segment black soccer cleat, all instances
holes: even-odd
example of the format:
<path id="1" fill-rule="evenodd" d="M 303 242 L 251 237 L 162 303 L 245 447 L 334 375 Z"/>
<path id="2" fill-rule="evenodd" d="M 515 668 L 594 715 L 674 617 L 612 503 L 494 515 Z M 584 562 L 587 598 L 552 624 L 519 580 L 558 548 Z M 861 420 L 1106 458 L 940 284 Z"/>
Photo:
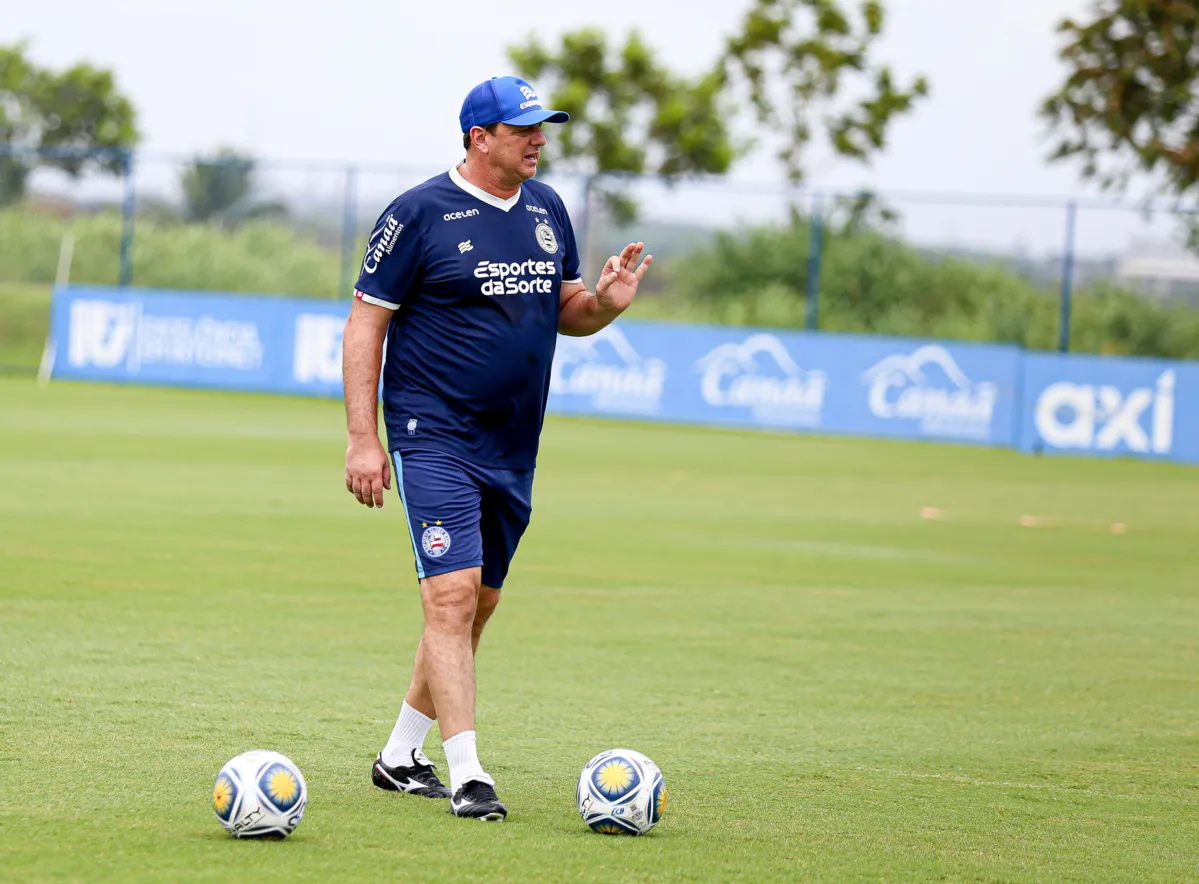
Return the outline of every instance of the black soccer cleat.
<path id="1" fill-rule="evenodd" d="M 462 785 L 451 799 L 451 812 L 458 817 L 470 818 L 486 821 L 503 821 L 507 814 L 507 809 L 498 799 L 493 784 L 482 780 L 470 780 Z"/>
<path id="2" fill-rule="evenodd" d="M 425 755 L 417 750 L 412 750 L 412 765 L 391 767 L 385 764 L 380 753 L 372 768 L 372 781 L 376 787 L 389 791 L 397 791 L 429 798 L 443 799 L 451 797 L 451 792 L 438 778 L 434 772 L 434 766 Z"/>

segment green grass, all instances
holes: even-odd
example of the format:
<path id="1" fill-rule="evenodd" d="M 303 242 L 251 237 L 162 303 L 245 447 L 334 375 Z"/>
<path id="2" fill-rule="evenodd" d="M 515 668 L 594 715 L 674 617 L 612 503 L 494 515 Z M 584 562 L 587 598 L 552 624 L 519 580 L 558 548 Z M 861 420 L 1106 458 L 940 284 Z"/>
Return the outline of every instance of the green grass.
<path id="1" fill-rule="evenodd" d="M 50 300 L 50 290 L 48 286 L 14 283 L 0 283 L 0 373 L 33 374 L 39 366 L 49 324 Z"/>
<path id="2" fill-rule="evenodd" d="M 407 538 L 394 490 L 381 513 L 358 507 L 344 490 L 341 404 L 325 401 L 0 381 L 0 767 L 0 876 L 6 881 L 345 881 L 1183 880 L 1199 875 L 1199 472 L 1164 465 L 1025 458 L 1010 452 L 551 419 L 546 427 L 532 525 L 480 654 L 478 727 L 483 757 L 512 813 L 502 826 L 451 819 L 442 804 L 372 790 L 368 768 L 394 721 L 421 621 Z M 282 843 L 239 843 L 223 834 L 209 806 L 212 779 L 225 759 L 251 747 L 277 748 L 295 759 L 309 780 L 310 806 L 297 833 Z M 662 823 L 645 839 L 605 838 L 588 833 L 573 809 L 574 778 L 593 753 L 620 744 L 647 752 L 664 770 L 673 800 Z M 1024 514 L 1056 520 L 1040 529 L 1019 526 Z M 945 519 L 920 519 L 922 506 L 943 508 Z"/>

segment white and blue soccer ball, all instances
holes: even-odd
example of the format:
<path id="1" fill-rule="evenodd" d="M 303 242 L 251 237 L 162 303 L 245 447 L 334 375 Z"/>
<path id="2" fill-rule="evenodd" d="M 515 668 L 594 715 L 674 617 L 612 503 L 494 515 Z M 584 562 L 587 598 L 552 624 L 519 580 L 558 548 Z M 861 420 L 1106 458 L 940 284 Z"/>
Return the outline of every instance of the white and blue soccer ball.
<path id="1" fill-rule="evenodd" d="M 650 831 L 660 820 L 668 800 L 667 791 L 662 773 L 654 762 L 642 753 L 629 749 L 611 749 L 597 755 L 589 761 L 580 774 L 576 792 L 577 808 L 584 822 L 596 833 L 614 835 L 642 835 Z"/>
<path id="2" fill-rule="evenodd" d="M 302 819 L 307 801 L 307 786 L 299 769 L 286 755 L 270 750 L 253 750 L 238 755 L 227 762 L 216 776 L 213 792 L 213 809 L 222 826 L 231 834 L 238 838 L 285 837 L 293 832 Z"/>

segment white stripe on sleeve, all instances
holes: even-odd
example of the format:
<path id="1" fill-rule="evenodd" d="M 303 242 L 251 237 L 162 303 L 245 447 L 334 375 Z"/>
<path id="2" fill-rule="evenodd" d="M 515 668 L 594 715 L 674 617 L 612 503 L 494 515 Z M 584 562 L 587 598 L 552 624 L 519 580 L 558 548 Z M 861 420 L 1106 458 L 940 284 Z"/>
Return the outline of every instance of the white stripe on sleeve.
<path id="1" fill-rule="evenodd" d="M 399 305 L 394 303 L 377 298 L 365 293 L 360 290 L 355 289 L 354 296 L 358 299 L 370 304 L 382 307 L 393 311 L 398 310 Z"/>

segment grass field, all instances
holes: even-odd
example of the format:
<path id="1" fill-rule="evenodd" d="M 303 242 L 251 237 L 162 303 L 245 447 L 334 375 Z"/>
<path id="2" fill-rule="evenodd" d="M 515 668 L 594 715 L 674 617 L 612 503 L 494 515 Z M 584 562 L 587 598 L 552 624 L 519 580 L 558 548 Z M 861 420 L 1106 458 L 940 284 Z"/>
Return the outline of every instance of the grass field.
<path id="1" fill-rule="evenodd" d="M 703 881 L 734 880 L 1175 881 L 1199 877 L 1199 471 L 1150 464 L 1031 459 L 1000 451 L 555 420 L 546 429 L 532 524 L 480 654 L 480 752 L 511 811 L 507 823 L 485 826 L 449 817 L 444 804 L 374 791 L 367 771 L 394 721 L 421 621 L 408 541 L 394 491 L 381 512 L 360 508 L 344 490 L 340 402 L 52 384 L 0 380 L 0 875 L 4 881 Z M 251 747 L 277 748 L 297 761 L 309 781 L 310 807 L 297 833 L 282 843 L 241 843 L 223 834 L 210 808 L 211 781 L 226 758 Z M 612 745 L 639 748 L 663 767 L 673 800 L 662 823 L 645 839 L 602 838 L 585 829 L 573 807 L 574 780 L 586 759 Z M 943 509 L 944 519 L 921 519 L 924 506 Z M 1022 514 L 1055 521 L 1022 528 Z"/>
<path id="2" fill-rule="evenodd" d="M 49 324 L 50 300 L 50 287 L 28 284 L 0 283 L 0 374 L 34 374 L 40 362 Z"/>

